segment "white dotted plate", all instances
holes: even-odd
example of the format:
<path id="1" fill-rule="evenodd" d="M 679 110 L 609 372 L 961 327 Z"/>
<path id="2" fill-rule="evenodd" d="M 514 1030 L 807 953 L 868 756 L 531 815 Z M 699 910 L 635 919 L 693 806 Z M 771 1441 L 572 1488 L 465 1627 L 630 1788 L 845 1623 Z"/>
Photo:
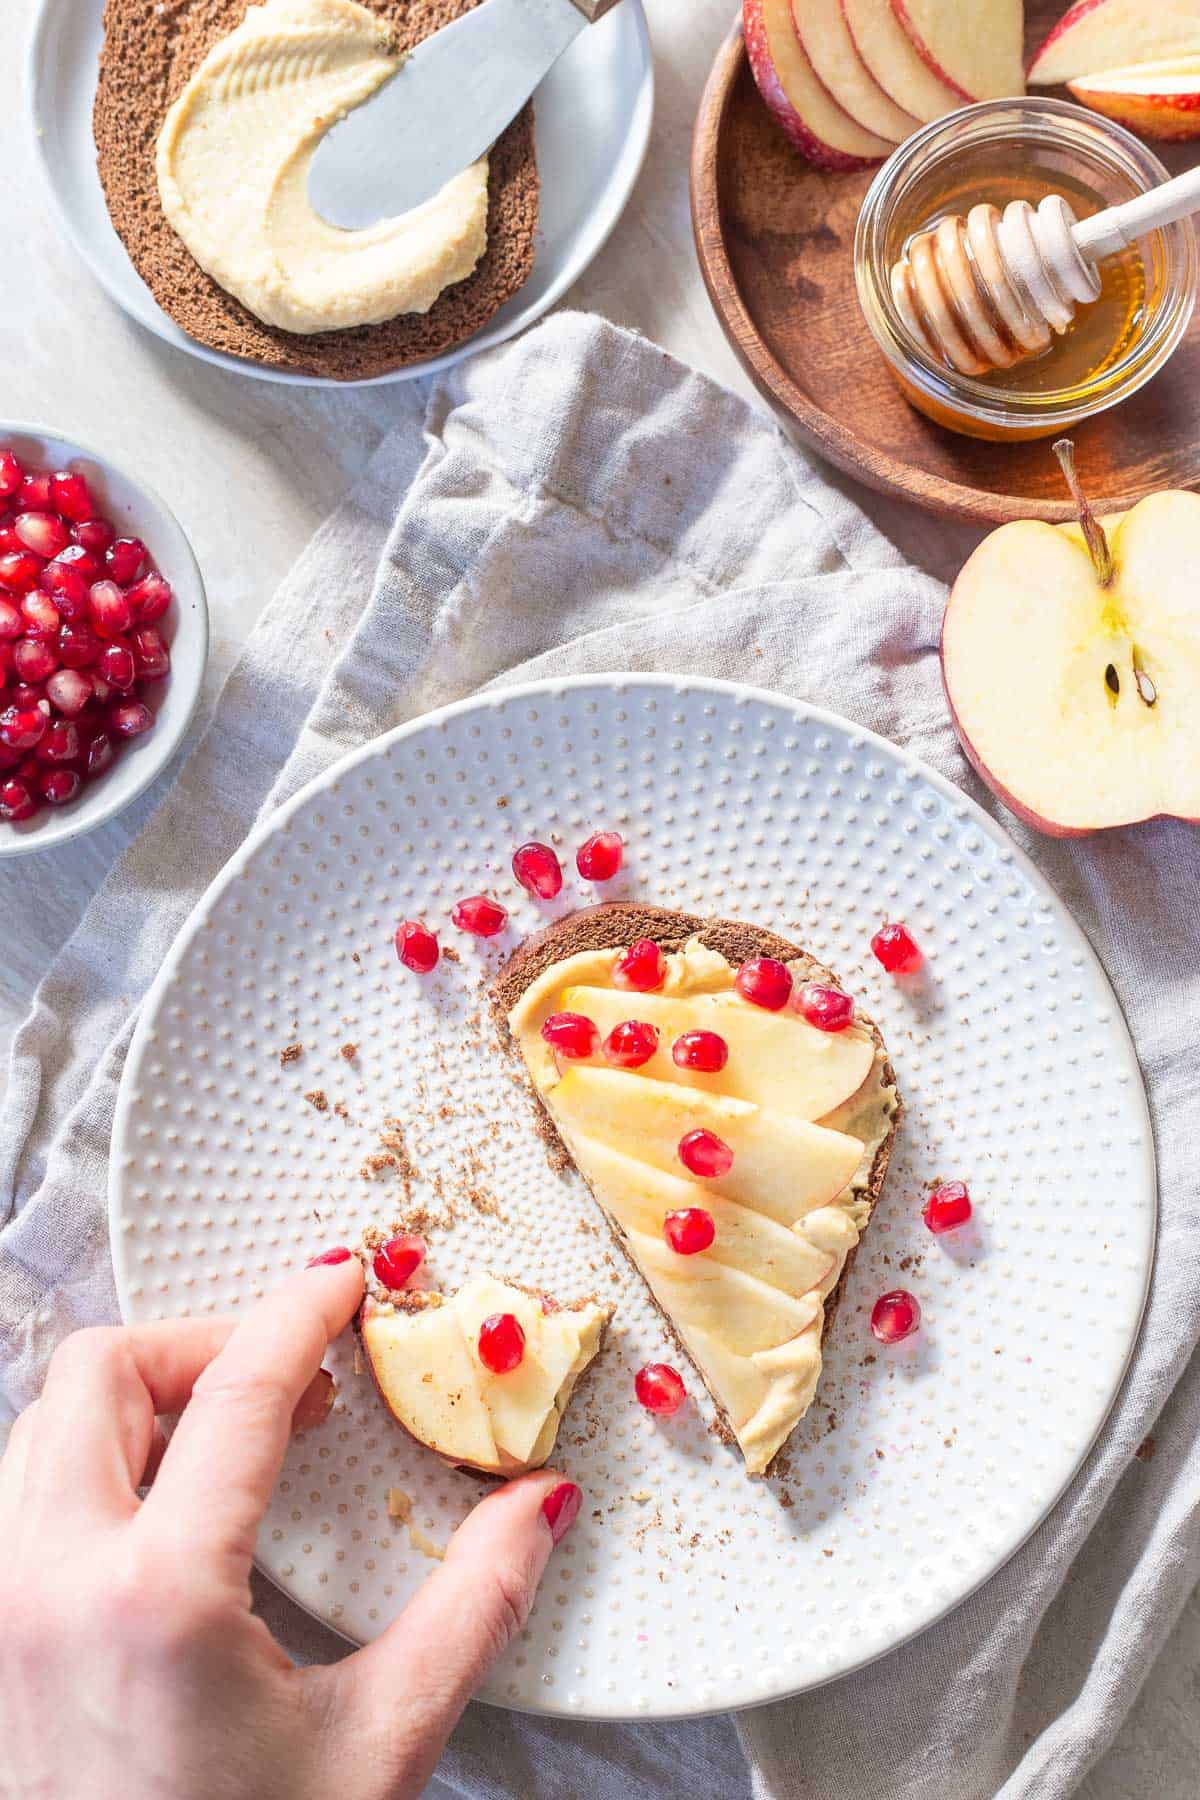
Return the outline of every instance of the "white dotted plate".
<path id="1" fill-rule="evenodd" d="M 400 1171 L 360 1174 L 388 1116 L 400 1116 L 419 1177 L 412 1197 L 458 1222 L 430 1230 L 433 1274 L 448 1286 L 487 1268 L 571 1297 L 597 1290 L 620 1305 L 614 1334 L 569 1413 L 555 1461 L 585 1488 L 585 1513 L 553 1562 L 528 1628 L 491 1677 L 487 1699 L 554 1714 L 661 1717 L 768 1701 L 858 1667 L 930 1624 L 995 1571 L 1040 1521 L 1079 1465 L 1108 1411 L 1131 1352 L 1149 1279 L 1156 1211 L 1151 1131 L 1132 1045 L 1104 974 L 1078 928 L 1029 862 L 963 794 L 894 747 L 838 719 L 765 693 L 718 683 L 613 677 L 528 686 L 454 706 L 366 746 L 283 807 L 231 862 L 183 930 L 144 1007 L 125 1070 L 114 1135 L 111 1202 L 117 1283 L 128 1319 L 243 1307 L 311 1254 L 404 1211 Z M 711 1411 L 690 1371 L 692 1402 L 672 1421 L 656 1421 L 633 1400 L 634 1369 L 671 1351 L 654 1307 L 609 1241 L 579 1180 L 552 1172 L 513 1066 L 495 1051 L 480 989 L 521 934 L 595 896 L 574 877 L 573 849 L 602 825 L 626 834 L 627 869 L 605 892 L 777 926 L 833 965 L 881 1022 L 908 1109 L 884 1198 L 842 1301 L 817 1402 L 772 1479 L 753 1481 L 708 1428 Z M 420 1542 L 442 1543 L 481 1491 L 477 1479 L 447 1471 L 389 1420 L 346 1336 L 330 1354 L 341 1392 L 331 1420 L 293 1445 L 259 1540 L 260 1565 L 300 1603 L 355 1640 L 381 1631 L 432 1567 Z M 509 856 L 529 836 L 556 842 L 569 873 L 560 901 L 543 908 L 515 888 Z M 926 977 L 900 984 L 881 973 L 867 940 L 884 915 L 906 918 L 930 956 Z M 426 916 L 461 953 L 423 981 L 400 968 L 390 940 L 402 915 Z M 938 1177 L 968 1180 L 978 1211 L 968 1231 L 934 1240 L 919 1218 L 924 1187 Z M 447 919 L 455 897 L 490 888 L 511 908 L 513 930 L 487 946 L 458 936 Z M 919 1295 L 924 1330 L 891 1351 L 875 1343 L 866 1324 L 873 1299 L 896 1285 Z M 415 1538 L 386 1512 L 390 1486 L 412 1496 Z"/>

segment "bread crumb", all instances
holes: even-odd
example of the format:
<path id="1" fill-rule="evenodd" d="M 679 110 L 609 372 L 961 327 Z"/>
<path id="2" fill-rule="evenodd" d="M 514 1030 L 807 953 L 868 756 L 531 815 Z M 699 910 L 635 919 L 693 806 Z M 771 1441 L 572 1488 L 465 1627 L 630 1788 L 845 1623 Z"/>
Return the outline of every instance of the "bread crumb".
<path id="1" fill-rule="evenodd" d="M 1144 1463 L 1148 1463 L 1153 1459 L 1156 1449 L 1156 1441 L 1153 1435 L 1147 1435 L 1138 1446 L 1135 1452 L 1136 1459 Z"/>
<path id="2" fill-rule="evenodd" d="M 304 1098 L 310 1104 L 319 1112 L 326 1112 L 329 1108 L 328 1097 L 322 1089 L 315 1089 L 305 1093 Z"/>
<path id="3" fill-rule="evenodd" d="M 353 1061 L 357 1055 L 357 1048 L 356 1044 L 348 1042 L 343 1044 L 340 1049 L 340 1055 L 347 1061 Z"/>
<path id="4" fill-rule="evenodd" d="M 279 1054 L 279 1059 L 282 1066 L 286 1066 L 300 1059 L 304 1053 L 302 1044 L 295 1042 L 285 1047 Z"/>

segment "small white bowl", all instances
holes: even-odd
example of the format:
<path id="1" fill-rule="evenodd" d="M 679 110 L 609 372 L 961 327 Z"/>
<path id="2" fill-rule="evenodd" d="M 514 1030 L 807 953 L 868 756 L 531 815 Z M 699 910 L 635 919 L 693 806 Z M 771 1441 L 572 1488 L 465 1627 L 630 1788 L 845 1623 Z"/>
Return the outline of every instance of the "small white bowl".
<path id="1" fill-rule="evenodd" d="M 85 475 L 100 511 L 111 520 L 120 535 L 136 536 L 145 542 L 152 563 L 170 584 L 175 597 L 159 627 L 171 650 L 171 671 L 151 695 L 155 721 L 150 731 L 123 744 L 110 768 L 94 782 L 86 783 L 75 800 L 60 808 L 45 807 L 32 819 L 19 823 L 0 821 L 0 857 L 23 855 L 61 845 L 110 820 L 147 788 L 173 756 L 189 727 L 199 699 L 208 652 L 208 613 L 203 581 L 191 546 L 175 516 L 152 489 L 90 448 L 34 424 L 0 422 L 0 446 L 10 447 L 32 473 L 70 467 Z"/>

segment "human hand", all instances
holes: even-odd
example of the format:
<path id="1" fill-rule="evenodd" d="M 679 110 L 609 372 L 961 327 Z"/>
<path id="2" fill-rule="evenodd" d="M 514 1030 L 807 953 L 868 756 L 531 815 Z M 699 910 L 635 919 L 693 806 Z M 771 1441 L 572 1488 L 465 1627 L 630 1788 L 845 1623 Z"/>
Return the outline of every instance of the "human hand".
<path id="1" fill-rule="evenodd" d="M 250 1607 L 249 1577 L 256 1530 L 278 1476 L 290 1432 L 319 1422 L 333 1398 L 320 1358 L 356 1312 L 363 1288 L 360 1262 L 348 1254 L 295 1275 L 238 1322 L 193 1319 L 77 1332 L 54 1352 L 42 1396 L 16 1420 L 0 1471 L 0 1792 L 67 1800 L 313 1800 L 340 1793 L 358 1800 L 405 1800 L 421 1792 L 463 1707 L 494 1659 L 524 1623 L 551 1550 L 578 1514 L 580 1489 L 543 1470 L 489 1494 L 453 1535 L 442 1563 L 381 1638 L 333 1666 L 296 1670 Z M 183 1414 L 166 1447 L 156 1415 Z"/>

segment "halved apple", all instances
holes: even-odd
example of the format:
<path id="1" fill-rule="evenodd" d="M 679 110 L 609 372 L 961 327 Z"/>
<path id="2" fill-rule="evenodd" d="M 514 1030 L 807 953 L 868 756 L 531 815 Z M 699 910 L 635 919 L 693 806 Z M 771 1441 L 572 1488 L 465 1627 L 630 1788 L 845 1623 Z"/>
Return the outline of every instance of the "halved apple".
<path id="1" fill-rule="evenodd" d="M 871 74 L 896 105 L 923 122 L 931 122 L 960 107 L 964 97 L 936 74 L 921 57 L 888 0 L 841 0 L 843 15 L 857 53 Z"/>
<path id="2" fill-rule="evenodd" d="M 1024 94 L 1023 34 L 1024 24 L 1024 0 L 891 0 L 893 11 L 922 59 L 938 78 L 968 102 Z"/>
<path id="3" fill-rule="evenodd" d="M 813 165 L 829 170 L 848 171 L 868 167 L 884 158 L 894 145 L 862 126 L 834 100 L 817 77 L 793 27 L 790 0 L 743 0 L 743 29 L 751 69 L 764 102 L 796 149 Z"/>
<path id="4" fill-rule="evenodd" d="M 1187 140 L 1200 136 L 1200 54 L 1187 58 L 1153 61 L 1079 77 L 1067 83 L 1070 91 L 1077 100 L 1145 137 L 1173 141 Z"/>
<path id="5" fill-rule="evenodd" d="M 1075 0 L 1048 35 L 1028 67 L 1029 84 L 1047 86 L 1068 83 L 1090 72 L 1200 51 L 1200 0 Z"/>
<path id="6" fill-rule="evenodd" d="M 898 106 L 880 86 L 859 55 L 845 20 L 840 0 L 791 0 L 793 23 L 803 49 L 815 73 L 835 101 L 864 128 L 897 144 L 918 128 L 921 121 Z"/>

